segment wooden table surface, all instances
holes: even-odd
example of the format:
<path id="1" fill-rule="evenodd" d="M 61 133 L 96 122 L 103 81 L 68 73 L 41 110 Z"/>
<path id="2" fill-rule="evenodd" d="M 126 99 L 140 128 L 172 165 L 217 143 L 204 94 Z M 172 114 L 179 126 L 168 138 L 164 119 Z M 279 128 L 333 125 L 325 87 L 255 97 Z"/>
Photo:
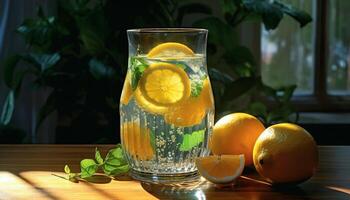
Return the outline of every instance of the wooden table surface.
<path id="1" fill-rule="evenodd" d="M 139 199 L 248 199 L 259 200 L 264 199 L 269 200 L 280 199 L 284 200 L 295 199 L 325 199 L 329 200 L 346 199 L 350 199 L 350 146 L 320 146 L 320 165 L 316 175 L 306 182 L 294 188 L 273 188 L 264 182 L 257 180 L 259 177 L 253 170 L 248 171 L 243 176 L 239 178 L 235 186 L 219 188 L 203 179 L 197 183 L 185 185 L 169 185 L 171 186 L 142 183 L 132 180 L 128 177 L 119 177 L 113 180 L 103 176 L 97 176 L 89 182 L 80 181 L 79 183 L 74 183 L 58 177 L 54 175 L 64 176 L 63 170 L 64 164 L 69 164 L 73 170 L 78 171 L 80 160 L 84 158 L 93 158 L 95 145 L 0 145 L 0 200 L 15 199 L 31 199 L 35 200 L 40 199 L 80 199 L 84 200 L 89 199 L 126 199 L 130 200 Z M 106 145 L 98 146 L 104 154 L 114 146 Z"/>

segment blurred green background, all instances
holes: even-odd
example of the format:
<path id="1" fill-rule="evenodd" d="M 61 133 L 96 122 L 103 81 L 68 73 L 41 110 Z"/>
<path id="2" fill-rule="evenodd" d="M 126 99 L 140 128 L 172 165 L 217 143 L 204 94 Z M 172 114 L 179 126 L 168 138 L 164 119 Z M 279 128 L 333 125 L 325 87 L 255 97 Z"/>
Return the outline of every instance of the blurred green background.
<path id="1" fill-rule="evenodd" d="M 3 84 L 7 87 L 0 92 L 3 96 L 0 123 L 0 143 L 119 143 L 119 99 L 127 67 L 128 48 L 126 34 L 126 29 L 149 27 L 196 27 L 209 29 L 208 48 L 208 69 L 213 86 L 216 108 L 216 120 L 230 112 L 248 112 L 258 117 L 267 125 L 283 121 L 297 122 L 298 114 L 291 100 L 294 92 L 299 95 L 312 95 L 314 91 L 314 49 L 315 23 L 310 23 L 313 19 L 316 5 L 315 1 L 224 0 L 216 1 L 172 0 L 126 1 L 122 4 L 112 0 L 57 0 L 43 8 L 40 4 L 36 5 L 36 16 L 24 19 L 13 31 L 24 41 L 26 48 L 22 51 L 8 53 L 1 64 Z M 13 114 L 19 111 L 15 101 L 28 91 L 39 91 L 35 101 L 37 110 L 33 113 L 31 130 L 24 129 L 13 122 Z M 336 90 L 347 89 L 347 75 L 334 69 L 333 64 L 330 70 L 329 88 Z M 336 52 L 330 61 L 343 70 L 347 70 L 336 58 Z M 342 48 L 338 43 L 331 38 L 337 48 Z M 336 27 L 340 24 L 329 24 Z M 331 30 L 338 30 L 332 26 Z"/>

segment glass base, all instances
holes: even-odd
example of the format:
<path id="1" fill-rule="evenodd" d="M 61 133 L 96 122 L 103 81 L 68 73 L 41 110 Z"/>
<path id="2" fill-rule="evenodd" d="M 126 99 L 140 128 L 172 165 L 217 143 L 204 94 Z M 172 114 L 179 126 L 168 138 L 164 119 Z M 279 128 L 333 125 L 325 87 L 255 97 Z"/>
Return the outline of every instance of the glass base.
<path id="1" fill-rule="evenodd" d="M 200 176 L 197 170 L 193 172 L 186 173 L 166 174 L 159 174 L 147 173 L 134 170 L 131 170 L 130 174 L 134 179 L 145 182 L 154 183 L 166 184 L 179 183 L 186 183 L 195 182 L 199 180 L 200 180 Z"/>

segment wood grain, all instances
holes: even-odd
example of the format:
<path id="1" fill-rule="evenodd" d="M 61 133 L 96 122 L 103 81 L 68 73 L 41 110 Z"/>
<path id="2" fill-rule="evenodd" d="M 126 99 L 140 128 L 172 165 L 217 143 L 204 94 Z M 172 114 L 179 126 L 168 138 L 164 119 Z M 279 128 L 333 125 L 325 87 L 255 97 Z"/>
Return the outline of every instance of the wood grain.
<path id="1" fill-rule="evenodd" d="M 337 200 L 350 199 L 350 161 L 349 156 L 350 150 L 349 146 L 328 147 L 324 146 L 319 147 L 320 157 L 320 165 L 318 170 L 314 177 L 297 187 L 281 188 L 274 188 L 262 181 L 255 171 L 251 170 L 246 170 L 243 176 L 237 181 L 236 185 L 219 188 L 216 186 L 204 180 L 191 184 L 183 185 L 161 185 L 142 183 L 130 179 L 130 177 L 119 177 L 113 179 L 100 175 L 94 177 L 88 182 L 81 181 L 78 183 L 71 182 L 57 176 L 65 176 L 62 172 L 65 164 L 69 164 L 73 171 L 79 171 L 79 163 L 82 158 L 93 158 L 95 145 L 0 145 L 0 200 L 15 199 L 49 199 L 53 200 L 70 199 L 126 199 L 130 200 L 137 199 L 241 199 L 268 200 L 281 199 L 285 200 L 304 199 L 324 199 Z M 104 154 L 114 146 L 108 145 L 97 146 Z"/>

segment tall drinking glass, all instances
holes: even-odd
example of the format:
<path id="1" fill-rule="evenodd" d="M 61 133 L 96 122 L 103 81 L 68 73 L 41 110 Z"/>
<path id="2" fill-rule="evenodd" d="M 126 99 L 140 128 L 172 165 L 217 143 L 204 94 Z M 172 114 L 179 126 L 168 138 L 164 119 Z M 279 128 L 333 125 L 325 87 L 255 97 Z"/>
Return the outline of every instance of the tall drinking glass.
<path id="1" fill-rule="evenodd" d="M 207 30 L 187 28 L 158 28 L 156 29 L 135 29 L 127 31 L 129 46 L 129 56 L 128 69 L 120 101 L 120 112 L 121 142 L 128 162 L 131 168 L 131 175 L 136 179 L 144 181 L 166 183 L 191 181 L 199 177 L 195 164 L 195 158 L 209 154 L 208 141 L 211 134 L 214 121 L 214 104 L 211 86 L 207 71 L 206 60 L 206 50 Z"/>

